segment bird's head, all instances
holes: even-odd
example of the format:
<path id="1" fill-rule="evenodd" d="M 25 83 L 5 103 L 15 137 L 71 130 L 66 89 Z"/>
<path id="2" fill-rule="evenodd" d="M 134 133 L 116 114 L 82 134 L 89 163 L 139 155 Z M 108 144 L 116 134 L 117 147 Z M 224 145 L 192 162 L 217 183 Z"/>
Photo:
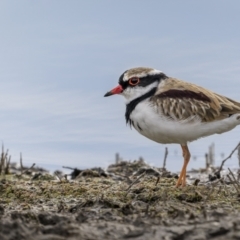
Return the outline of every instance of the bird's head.
<path id="1" fill-rule="evenodd" d="M 126 98 L 127 102 L 129 102 L 145 94 L 150 91 L 154 88 L 156 88 L 161 80 L 161 79 L 166 78 L 166 75 L 162 72 L 158 70 L 151 68 L 141 67 L 137 67 L 139 68 L 133 68 L 126 71 L 120 76 L 119 81 L 119 85 L 108 92 L 103 96 L 105 97 L 110 96 L 116 94 L 120 94 L 124 96 Z"/>

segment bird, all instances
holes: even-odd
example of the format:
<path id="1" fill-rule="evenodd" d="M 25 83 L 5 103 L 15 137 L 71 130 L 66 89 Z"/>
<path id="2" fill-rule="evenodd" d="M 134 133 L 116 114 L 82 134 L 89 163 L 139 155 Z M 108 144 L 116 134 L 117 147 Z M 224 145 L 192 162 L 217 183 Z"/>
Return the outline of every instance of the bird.
<path id="1" fill-rule="evenodd" d="M 125 116 L 126 122 L 138 132 L 149 139 L 161 144 L 180 144 L 184 161 L 179 177 L 176 183 L 176 187 L 182 187 L 186 186 L 186 178 L 187 166 L 190 160 L 191 155 L 187 144 L 200 138 L 216 134 L 220 134 L 231 130 L 240 124 L 240 103 L 222 95 L 213 92 L 205 88 L 167 75 L 161 71 L 153 68 L 145 67 L 137 67 L 126 70 L 119 78 L 118 86 L 107 92 L 104 97 L 119 94 L 125 97 L 126 101 L 126 107 Z"/>

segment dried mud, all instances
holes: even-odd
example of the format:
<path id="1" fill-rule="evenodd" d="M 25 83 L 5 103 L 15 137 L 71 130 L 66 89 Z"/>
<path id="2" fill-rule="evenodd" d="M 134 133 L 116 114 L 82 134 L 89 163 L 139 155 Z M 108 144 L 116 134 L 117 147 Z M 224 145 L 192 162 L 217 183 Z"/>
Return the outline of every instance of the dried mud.
<path id="1" fill-rule="evenodd" d="M 50 239 L 56 240 L 69 239 L 90 239 L 94 240 L 101 239 L 138 239 L 193 240 L 216 239 L 240 239 L 240 189 L 237 181 L 227 176 L 220 178 L 220 175 L 209 180 L 208 174 L 199 172 L 189 173 L 188 186 L 181 188 L 175 188 L 177 175 L 163 170 L 151 167 L 142 161 L 128 162 L 122 161 L 108 167 L 107 172 L 100 168 L 84 170 L 74 169 L 71 175 L 72 180 L 65 177 L 58 171 L 54 176 L 45 171 L 33 168 L 28 171 L 21 171 L 12 167 L 7 175 L 2 176 L 0 183 L 0 240 L 31 239 L 37 240 Z"/>

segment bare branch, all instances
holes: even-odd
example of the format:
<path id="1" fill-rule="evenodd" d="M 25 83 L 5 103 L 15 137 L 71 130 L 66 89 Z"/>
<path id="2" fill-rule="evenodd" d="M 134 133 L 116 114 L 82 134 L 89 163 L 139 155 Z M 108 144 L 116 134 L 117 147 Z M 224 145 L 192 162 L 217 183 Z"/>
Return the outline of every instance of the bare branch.
<path id="1" fill-rule="evenodd" d="M 22 153 L 20 153 L 20 165 L 21 171 L 22 173 L 24 166 L 23 168 L 22 157 Z"/>
<path id="2" fill-rule="evenodd" d="M 21 172 L 20 176 L 24 174 L 28 171 L 34 168 L 35 164 L 34 162 L 31 167 Z"/>
<path id="3" fill-rule="evenodd" d="M 231 158 L 233 154 L 238 148 L 239 146 L 240 148 L 240 141 L 237 146 L 233 149 L 229 156 L 223 160 L 219 169 L 217 172 L 221 172 L 224 164 L 227 160 Z"/>
<path id="4" fill-rule="evenodd" d="M 75 168 L 64 166 L 61 167 L 63 168 L 73 170 L 75 170 Z"/>
<path id="5" fill-rule="evenodd" d="M 230 169 L 229 167 L 228 169 L 229 171 L 237 186 L 238 186 L 238 190 L 240 186 L 239 183 L 235 177 L 233 173 Z M 239 191 L 238 192 L 239 194 Z"/>
<path id="6" fill-rule="evenodd" d="M 11 158 L 11 154 L 8 158 L 8 160 L 6 160 L 5 174 L 9 174 L 10 172 L 10 166 Z"/>
<path id="7" fill-rule="evenodd" d="M 62 177 L 55 171 L 54 173 L 58 178 L 60 181 L 61 183 L 62 181 Z"/>
<path id="8" fill-rule="evenodd" d="M 229 174 L 227 176 L 232 184 L 233 184 L 234 187 L 238 193 L 239 194 L 240 194 L 239 190 L 237 186 L 236 184 L 235 186 L 235 181 L 231 178 Z"/>
<path id="9" fill-rule="evenodd" d="M 137 180 L 140 180 L 146 173 L 146 171 L 144 171 L 136 180 L 132 182 L 130 186 L 125 190 L 127 191 L 126 196 L 128 194 L 132 186 L 137 182 L 139 181 Z"/>
<path id="10" fill-rule="evenodd" d="M 165 151 L 165 152 L 163 164 L 163 172 L 166 166 L 166 162 L 168 154 L 168 149 L 166 146 Z"/>

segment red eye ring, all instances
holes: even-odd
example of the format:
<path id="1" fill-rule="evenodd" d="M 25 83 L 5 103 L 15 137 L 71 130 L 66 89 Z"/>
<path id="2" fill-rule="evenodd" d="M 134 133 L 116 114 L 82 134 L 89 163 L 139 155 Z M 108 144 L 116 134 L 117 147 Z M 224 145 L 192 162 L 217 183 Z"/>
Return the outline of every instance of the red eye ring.
<path id="1" fill-rule="evenodd" d="M 129 83 L 132 87 L 133 86 L 137 85 L 140 81 L 141 80 L 137 77 L 133 77 L 129 79 Z"/>

